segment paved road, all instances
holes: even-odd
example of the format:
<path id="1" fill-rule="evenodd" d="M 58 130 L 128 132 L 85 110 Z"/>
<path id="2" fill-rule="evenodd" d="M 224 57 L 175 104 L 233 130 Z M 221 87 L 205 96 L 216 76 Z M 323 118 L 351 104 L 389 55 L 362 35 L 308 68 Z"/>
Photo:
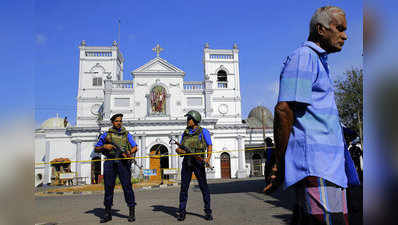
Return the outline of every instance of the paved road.
<path id="1" fill-rule="evenodd" d="M 136 190 L 135 193 L 137 205 L 136 210 L 137 219 L 134 224 L 147 225 L 184 224 L 211 224 L 234 225 L 259 224 L 285 224 L 290 219 L 293 193 L 289 192 L 279 192 L 271 196 L 264 195 L 258 192 L 263 186 L 263 179 L 247 179 L 217 180 L 209 182 L 214 220 L 215 221 L 208 221 L 204 220 L 203 203 L 201 193 L 196 182 L 191 182 L 189 197 L 187 208 L 187 216 L 185 221 L 181 222 L 176 220 L 176 214 L 178 207 L 178 203 L 179 187 L 170 187 L 162 189 L 142 190 Z M 103 193 L 88 195 L 55 196 L 43 197 L 36 197 L 35 201 L 36 205 L 36 224 L 65 224 L 82 225 L 99 224 L 99 218 L 103 213 Z M 127 220 L 128 210 L 123 197 L 123 193 L 115 193 L 113 212 L 113 220 L 106 224 L 130 224 Z"/>

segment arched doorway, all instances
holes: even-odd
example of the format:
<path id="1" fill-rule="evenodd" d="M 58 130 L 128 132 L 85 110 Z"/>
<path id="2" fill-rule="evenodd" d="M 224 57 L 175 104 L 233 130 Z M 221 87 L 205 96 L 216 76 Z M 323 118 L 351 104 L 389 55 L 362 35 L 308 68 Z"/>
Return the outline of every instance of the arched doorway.
<path id="1" fill-rule="evenodd" d="M 224 152 L 225 153 L 222 153 L 220 157 L 221 167 L 221 178 L 224 179 L 229 179 L 231 178 L 230 161 L 230 156 L 229 154 Z"/>
<path id="2" fill-rule="evenodd" d="M 252 157 L 252 162 L 253 168 L 252 172 L 253 174 L 251 175 L 256 176 L 262 176 L 262 159 L 260 155 L 261 154 L 255 153 Z"/>
<path id="3" fill-rule="evenodd" d="M 158 180 L 158 181 L 162 180 L 162 177 L 161 169 L 165 168 L 169 168 L 168 150 L 167 147 L 161 144 L 156 144 L 151 148 L 150 153 L 150 169 L 155 170 L 156 170 L 156 175 L 154 176 L 150 176 L 150 180 Z M 167 177 L 163 177 L 163 178 L 167 179 Z M 164 175 L 167 176 L 169 175 Z"/>

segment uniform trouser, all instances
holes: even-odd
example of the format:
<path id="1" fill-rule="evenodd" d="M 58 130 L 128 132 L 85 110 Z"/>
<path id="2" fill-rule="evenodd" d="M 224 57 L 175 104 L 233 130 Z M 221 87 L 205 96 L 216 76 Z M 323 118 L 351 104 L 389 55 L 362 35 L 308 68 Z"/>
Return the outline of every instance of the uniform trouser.
<path id="1" fill-rule="evenodd" d="M 193 172 L 198 180 L 200 189 L 201 190 L 204 203 L 204 209 L 205 213 L 211 213 L 212 211 L 210 207 L 210 193 L 208 187 L 206 176 L 205 167 L 200 165 L 197 163 L 193 163 L 191 166 L 187 165 L 187 158 L 184 158 L 182 165 L 181 176 L 181 186 L 179 199 L 180 201 L 179 208 L 180 212 L 185 212 L 187 202 L 188 198 L 188 191 Z"/>
<path id="2" fill-rule="evenodd" d="M 134 193 L 132 188 L 131 177 L 130 164 L 125 161 L 115 160 L 109 161 L 104 161 L 104 184 L 105 188 L 104 205 L 109 207 L 113 205 L 113 199 L 114 191 L 116 176 L 118 176 L 123 189 L 125 200 L 129 208 L 136 205 Z"/>

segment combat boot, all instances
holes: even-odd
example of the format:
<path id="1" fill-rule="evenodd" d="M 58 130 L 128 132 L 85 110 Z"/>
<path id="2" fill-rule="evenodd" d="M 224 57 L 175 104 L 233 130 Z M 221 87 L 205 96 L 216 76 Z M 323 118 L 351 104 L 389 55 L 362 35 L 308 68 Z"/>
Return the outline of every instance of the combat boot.
<path id="1" fill-rule="evenodd" d="M 129 206 L 129 212 L 128 221 L 130 222 L 134 222 L 136 218 L 135 217 L 135 206 L 131 206 L 130 208 Z"/>
<path id="2" fill-rule="evenodd" d="M 212 214 L 210 213 L 206 213 L 205 218 L 205 219 L 209 221 L 213 220 Z"/>
<path id="3" fill-rule="evenodd" d="M 181 212 L 180 211 L 177 217 L 178 221 L 182 221 L 185 220 L 186 214 L 186 212 L 184 211 Z"/>
<path id="4" fill-rule="evenodd" d="M 111 208 L 110 206 L 106 206 L 105 209 L 105 213 L 103 217 L 101 218 L 100 223 L 105 223 L 111 220 L 112 220 Z"/>

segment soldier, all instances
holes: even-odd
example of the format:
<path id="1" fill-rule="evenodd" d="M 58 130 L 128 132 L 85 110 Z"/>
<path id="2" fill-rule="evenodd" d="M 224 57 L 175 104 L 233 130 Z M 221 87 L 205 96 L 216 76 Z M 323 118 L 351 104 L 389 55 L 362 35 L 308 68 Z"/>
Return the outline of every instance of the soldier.
<path id="1" fill-rule="evenodd" d="M 183 160 L 181 174 L 181 186 L 179 200 L 179 213 L 177 219 L 180 221 L 184 221 L 186 214 L 186 207 L 188 196 L 189 185 L 192 177 L 192 173 L 193 171 L 199 182 L 199 186 L 202 193 L 204 203 L 205 219 L 208 220 L 213 220 L 212 213 L 210 206 L 210 195 L 207 183 L 206 176 L 205 166 L 192 156 L 186 155 Z M 212 144 L 209 132 L 208 130 L 199 126 L 201 119 L 200 113 L 194 110 L 190 110 L 185 116 L 187 117 L 187 127 L 182 136 L 181 141 L 181 145 L 188 148 L 193 152 L 205 152 L 207 148 L 207 158 L 204 160 L 207 165 L 210 160 L 212 152 Z M 187 153 L 181 148 L 177 148 L 176 151 L 179 155 Z M 204 158 L 204 154 L 200 156 Z"/>
<path id="2" fill-rule="evenodd" d="M 99 140 L 95 148 L 95 152 L 100 152 L 105 155 L 107 159 L 112 159 L 104 162 L 104 178 L 105 194 L 104 198 L 105 212 L 105 216 L 100 220 L 101 224 L 112 220 L 111 209 L 113 202 L 113 198 L 116 176 L 118 176 L 123 188 L 125 200 L 129 208 L 129 212 L 128 221 L 131 222 L 135 221 L 135 198 L 131 181 L 131 164 L 127 159 L 117 160 L 111 160 L 113 159 L 125 157 L 129 157 L 137 151 L 137 146 L 129 132 L 122 126 L 122 120 L 123 114 L 116 114 L 111 117 L 113 127 L 100 136 Z"/>
<path id="3" fill-rule="evenodd" d="M 269 185 L 271 181 L 272 171 L 272 167 L 275 163 L 274 145 L 272 139 L 269 137 L 268 136 L 265 140 L 265 144 L 267 148 L 265 154 L 266 152 L 266 161 L 264 169 L 265 183 L 265 187 L 263 190 L 264 194 L 266 191 L 266 189 L 268 185 Z"/>

